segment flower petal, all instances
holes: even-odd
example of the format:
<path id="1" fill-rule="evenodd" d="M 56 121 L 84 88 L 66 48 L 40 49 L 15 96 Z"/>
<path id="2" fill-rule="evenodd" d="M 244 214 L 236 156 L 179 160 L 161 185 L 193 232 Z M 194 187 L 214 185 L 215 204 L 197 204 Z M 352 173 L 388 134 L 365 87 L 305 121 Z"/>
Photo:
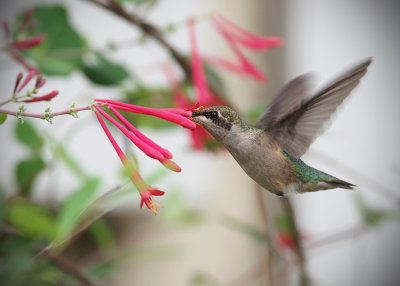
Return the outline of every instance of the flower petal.
<path id="1" fill-rule="evenodd" d="M 97 106 L 93 106 L 96 108 L 98 112 L 100 112 L 102 116 L 103 116 L 112 123 L 126 135 L 132 142 L 134 144 L 148 156 L 155 159 L 160 160 L 164 159 L 164 156 L 158 151 L 144 142 L 132 133 L 126 128 L 105 112 Z"/>
<path id="2" fill-rule="evenodd" d="M 168 159 L 172 158 L 172 155 L 170 151 L 164 148 L 163 148 L 157 144 L 149 138 L 143 134 L 136 128 L 125 118 L 111 106 L 109 106 L 109 108 L 118 119 L 131 131 L 140 139 L 148 145 L 159 151 L 166 159 Z"/>
<path id="3" fill-rule="evenodd" d="M 216 28 L 222 33 L 229 33 L 234 40 L 244 46 L 251 49 L 258 50 L 263 50 L 271 48 L 279 47 L 283 44 L 283 40 L 279 37 L 270 37 L 260 36 L 249 32 L 238 26 L 220 14 L 216 13 L 213 16 L 213 23 Z"/>
<path id="4" fill-rule="evenodd" d="M 23 82 L 17 91 L 18 94 L 30 81 L 35 75 L 37 72 L 34 70 L 30 70 L 28 74 Z"/>
<path id="5" fill-rule="evenodd" d="M 45 95 L 31 98 L 32 99 L 22 100 L 22 102 L 26 102 L 28 103 L 32 102 L 45 101 L 49 101 L 58 95 L 59 93 L 59 92 L 55 90 Z"/>
<path id="6" fill-rule="evenodd" d="M 41 35 L 34 36 L 34 37 L 19 41 L 15 41 L 11 43 L 11 46 L 15 49 L 21 51 L 27 50 L 42 43 L 43 39 L 44 41 L 45 35 L 43 34 L 39 34 Z"/>
<path id="7" fill-rule="evenodd" d="M 167 168 L 173 171 L 177 172 L 181 172 L 181 168 L 173 161 L 168 159 L 163 159 L 159 161 Z"/>
<path id="8" fill-rule="evenodd" d="M 193 81 L 195 86 L 197 90 L 198 95 L 197 99 L 201 102 L 206 102 L 210 101 L 211 96 L 208 88 L 206 76 L 202 65 L 201 60 L 198 49 L 194 25 L 194 20 L 190 19 L 188 22 L 189 37 L 191 48 L 191 61 L 192 65 Z"/>
<path id="9" fill-rule="evenodd" d="M 100 124 L 107 136 L 112 145 L 117 153 L 123 164 L 125 164 L 128 160 L 127 158 L 116 142 L 108 128 L 104 121 L 96 110 L 94 112 Z"/>
<path id="10" fill-rule="evenodd" d="M 186 128 L 192 129 L 196 128 L 196 124 L 187 118 L 181 115 L 173 113 L 173 112 L 162 109 L 156 109 L 140 106 L 128 104 L 116 101 L 111 100 L 107 100 L 95 99 L 97 101 L 106 103 L 117 109 L 122 110 L 143 114 L 151 115 L 165 120 L 170 121 L 179 125 Z"/>

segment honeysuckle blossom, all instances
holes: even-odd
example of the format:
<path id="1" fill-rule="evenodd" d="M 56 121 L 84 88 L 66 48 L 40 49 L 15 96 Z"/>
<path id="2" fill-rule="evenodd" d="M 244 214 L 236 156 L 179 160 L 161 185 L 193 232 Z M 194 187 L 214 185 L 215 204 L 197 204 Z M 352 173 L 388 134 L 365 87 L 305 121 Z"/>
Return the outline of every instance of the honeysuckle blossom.
<path id="1" fill-rule="evenodd" d="M 217 67 L 221 67 L 240 74 L 252 76 L 253 77 L 260 81 L 265 81 L 266 79 L 265 75 L 248 60 L 240 49 L 239 46 L 245 47 L 254 50 L 265 50 L 281 46 L 283 42 L 281 38 L 277 37 L 265 37 L 253 34 L 236 25 L 218 13 L 213 13 L 212 22 L 215 27 L 228 43 L 233 52 L 239 61 L 237 62 L 214 56 L 209 56 L 205 57 L 205 61 L 209 64 Z"/>
<path id="2" fill-rule="evenodd" d="M 174 73 L 173 69 L 168 63 L 162 66 L 162 69 L 166 76 L 173 93 L 174 104 L 179 107 L 185 109 L 191 109 L 196 104 L 197 106 L 206 107 L 217 105 L 227 105 L 224 101 L 213 94 L 209 89 L 205 72 L 203 66 L 197 43 L 194 22 L 191 18 L 188 22 L 189 39 L 191 50 L 191 61 L 193 85 L 195 88 L 195 99 L 190 99 L 178 85 L 178 81 Z M 195 149 L 204 149 L 207 142 L 215 139 L 203 128 L 198 127 L 195 129 L 190 131 L 190 135 L 192 143 L 192 147 Z"/>
<path id="3" fill-rule="evenodd" d="M 93 105 L 96 116 L 99 122 L 126 169 L 127 169 L 131 180 L 138 190 L 141 197 L 141 208 L 144 204 L 157 215 L 158 213 L 157 208 L 160 206 L 153 200 L 152 196 L 162 196 L 164 192 L 152 187 L 145 182 L 140 175 L 135 167 L 129 161 L 118 145 L 104 122 L 103 117 L 119 129 L 126 137 L 130 139 L 132 143 L 148 156 L 159 161 L 166 167 L 173 171 L 180 172 L 181 168 L 177 164 L 171 160 L 172 156 L 171 152 L 160 146 L 143 134 L 116 110 L 122 110 L 135 113 L 154 116 L 167 120 L 190 129 L 195 129 L 196 125 L 192 121 L 188 119 L 193 113 L 189 110 L 173 108 L 156 109 L 109 100 L 96 99 Z M 116 119 L 104 111 L 101 107 L 108 107 Z"/>
<path id="4" fill-rule="evenodd" d="M 23 73 L 21 72 L 18 74 L 15 83 L 13 93 L 13 99 L 18 95 L 20 97 L 28 97 L 28 99 L 20 100 L 21 102 L 32 103 L 30 102 L 50 101 L 60 93 L 56 89 L 44 95 L 38 96 L 34 96 L 32 95 L 37 94 L 38 90 L 45 85 L 46 81 L 43 77 L 34 70 L 30 70 L 25 79 L 21 82 L 23 78 Z M 36 80 L 35 84 L 33 88 L 26 91 L 25 95 L 19 95 L 23 90 L 32 80 L 36 75 Z"/>

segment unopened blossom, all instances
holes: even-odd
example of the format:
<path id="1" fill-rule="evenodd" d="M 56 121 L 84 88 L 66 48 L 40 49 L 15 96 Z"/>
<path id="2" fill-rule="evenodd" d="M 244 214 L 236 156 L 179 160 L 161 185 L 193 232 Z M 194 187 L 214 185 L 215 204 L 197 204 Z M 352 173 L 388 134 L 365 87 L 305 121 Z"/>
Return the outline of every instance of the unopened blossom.
<path id="1" fill-rule="evenodd" d="M 51 92 L 42 96 L 39 96 L 33 97 L 30 99 L 22 100 L 22 102 L 30 103 L 33 102 L 45 101 L 49 101 L 51 100 L 59 94 L 60 93 L 56 90 L 55 90 Z"/>
<path id="2" fill-rule="evenodd" d="M 41 44 L 45 38 L 45 34 L 41 34 L 30 38 L 18 41 L 14 41 L 9 45 L 14 49 L 20 51 L 24 51 Z"/>
<path id="3" fill-rule="evenodd" d="M 31 70 L 26 77 L 20 86 L 17 91 L 17 93 L 21 92 L 24 87 L 29 83 L 36 74 L 36 71 Z"/>
<path id="4" fill-rule="evenodd" d="M 23 77 L 23 73 L 21 71 L 17 76 L 14 87 L 13 92 L 14 95 L 16 93 L 20 83 Z"/>

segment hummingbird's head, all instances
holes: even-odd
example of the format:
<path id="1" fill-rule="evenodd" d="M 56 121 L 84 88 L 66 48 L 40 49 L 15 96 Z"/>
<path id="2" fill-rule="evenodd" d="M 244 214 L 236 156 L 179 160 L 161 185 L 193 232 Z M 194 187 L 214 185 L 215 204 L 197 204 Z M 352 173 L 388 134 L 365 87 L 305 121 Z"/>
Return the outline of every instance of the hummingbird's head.
<path id="1" fill-rule="evenodd" d="M 191 119 L 196 123 L 202 126 L 218 140 L 220 141 L 228 134 L 239 127 L 243 127 L 243 122 L 235 111 L 230 108 L 226 106 L 215 106 L 200 110 L 194 111 L 193 110 Z"/>

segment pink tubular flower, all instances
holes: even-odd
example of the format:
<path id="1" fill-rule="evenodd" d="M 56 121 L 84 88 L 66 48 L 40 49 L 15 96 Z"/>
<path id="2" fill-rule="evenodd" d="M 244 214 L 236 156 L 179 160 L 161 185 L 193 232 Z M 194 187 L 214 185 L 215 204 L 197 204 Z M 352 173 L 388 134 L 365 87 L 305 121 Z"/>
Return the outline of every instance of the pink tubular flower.
<path id="1" fill-rule="evenodd" d="M 138 130 L 125 118 L 111 106 L 109 106 L 109 108 L 118 119 L 134 134 L 140 139 L 148 145 L 159 151 L 164 157 L 164 158 L 168 159 L 172 158 L 172 154 L 167 149 L 163 148 L 147 137 L 145 136 Z"/>
<path id="2" fill-rule="evenodd" d="M 193 129 L 197 126 L 187 118 L 192 115 L 192 111 L 179 108 L 155 109 L 109 100 L 96 99 L 93 105 L 94 111 L 98 120 L 125 167 L 129 172 L 131 180 L 138 190 L 141 196 L 141 207 L 145 204 L 149 209 L 158 215 L 157 208 L 160 206 L 152 200 L 152 196 L 159 196 L 165 193 L 148 185 L 142 178 L 135 168 L 126 157 L 112 136 L 103 119 L 103 117 L 113 124 L 141 150 L 148 156 L 157 160 L 167 168 L 176 172 L 180 172 L 181 168 L 176 163 L 171 160 L 172 155 L 168 150 L 163 148 L 137 130 L 129 121 L 120 114 L 117 110 L 123 110 L 131 112 L 155 116 L 175 123 L 189 129 Z M 114 118 L 100 108 L 106 105 L 117 119 Z"/>
<path id="3" fill-rule="evenodd" d="M 29 9 L 24 12 L 23 18 L 21 23 L 18 29 L 20 31 L 24 30 L 29 21 L 30 21 L 31 17 L 35 10 L 33 6 L 32 8 Z"/>
<path id="4" fill-rule="evenodd" d="M 211 65 L 228 69 L 229 70 L 240 74 L 253 76 L 255 78 L 260 81 L 265 81 L 266 79 L 265 75 L 248 60 L 239 48 L 239 45 L 254 50 L 265 50 L 281 46 L 283 42 L 281 38 L 277 37 L 264 37 L 253 34 L 239 27 L 228 20 L 220 14 L 215 13 L 213 16 L 213 23 L 216 28 L 225 39 L 238 59 L 238 62 L 236 62 L 217 57 L 211 56 L 206 57 L 205 60 Z"/>
<path id="5" fill-rule="evenodd" d="M 24 40 L 19 41 L 15 41 L 11 43 L 11 47 L 15 49 L 15 50 L 22 51 L 27 50 L 38 45 L 42 43 L 45 37 L 44 33 Z"/>
<path id="6" fill-rule="evenodd" d="M 53 91 L 45 95 L 31 98 L 32 99 L 22 100 L 22 102 L 30 103 L 33 102 L 45 101 L 49 101 L 58 95 L 60 93 L 56 90 Z"/>
<path id="7" fill-rule="evenodd" d="M 94 112 L 101 126 L 109 140 L 112 145 L 117 153 L 124 167 L 128 170 L 130 174 L 130 178 L 132 182 L 138 190 L 141 197 L 141 201 L 140 206 L 142 207 L 144 202 L 148 208 L 156 214 L 158 214 L 157 208 L 159 207 L 158 203 L 153 200 L 151 196 L 160 196 L 164 194 L 164 192 L 153 188 L 145 182 L 136 169 L 129 161 L 114 139 L 104 121 L 98 111 L 101 109 L 96 108 Z"/>
<path id="8" fill-rule="evenodd" d="M 129 104 L 124 103 L 111 100 L 106 100 L 96 99 L 97 102 L 101 102 L 111 106 L 116 109 L 128 111 L 141 114 L 151 115 L 177 124 L 189 129 L 196 129 L 196 124 L 189 120 L 186 116 L 191 116 L 191 112 L 187 111 L 185 116 L 180 115 L 186 111 L 181 110 L 179 114 L 170 109 L 156 109 L 140 106 Z"/>
<path id="9" fill-rule="evenodd" d="M 14 87 L 13 94 L 15 94 L 17 90 L 21 80 L 22 80 L 23 76 L 23 74 L 21 71 L 17 76 Z"/>
<path id="10" fill-rule="evenodd" d="M 140 207 L 142 208 L 144 202 L 148 208 L 152 210 L 157 214 L 158 214 L 157 209 L 153 210 L 154 206 L 155 208 L 155 203 L 152 199 L 152 196 L 161 196 L 165 193 L 164 192 L 157 189 L 151 188 L 151 189 L 143 191 L 140 193 L 141 197 Z"/>
<path id="11" fill-rule="evenodd" d="M 17 93 L 21 92 L 21 91 L 32 79 L 36 74 L 36 71 L 32 70 L 31 69 L 25 79 L 22 83 L 20 87 L 18 88 Z"/>
<path id="12" fill-rule="evenodd" d="M 198 49 L 195 32 L 193 18 L 188 21 L 189 36 L 189 40 L 191 45 L 191 58 L 193 78 L 194 85 L 196 88 L 198 96 L 198 102 L 207 102 L 211 101 L 211 97 L 210 92 L 208 88 L 207 81 L 204 70 L 202 65 L 201 60 Z"/>
<path id="13" fill-rule="evenodd" d="M 257 35 L 249 32 L 231 22 L 220 14 L 218 13 L 214 13 L 213 18 L 213 23 L 221 33 L 225 33 L 229 34 L 232 39 L 244 46 L 251 49 L 257 50 L 261 50 L 278 47 L 284 43 L 280 37 L 266 37 Z"/>
<path id="14" fill-rule="evenodd" d="M 121 124 L 114 119 L 100 108 L 96 105 L 94 106 L 100 114 L 112 123 L 126 135 L 132 142 L 135 145 L 140 149 L 148 156 L 155 159 L 160 160 L 164 159 L 164 156 L 158 151 L 151 146 L 145 143 L 126 128 Z"/>

